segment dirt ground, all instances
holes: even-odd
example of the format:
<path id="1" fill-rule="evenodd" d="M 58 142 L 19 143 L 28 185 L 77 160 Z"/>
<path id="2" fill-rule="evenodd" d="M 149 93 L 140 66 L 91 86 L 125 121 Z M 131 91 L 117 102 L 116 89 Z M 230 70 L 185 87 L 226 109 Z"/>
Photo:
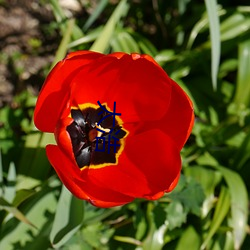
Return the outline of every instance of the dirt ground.
<path id="1" fill-rule="evenodd" d="M 45 1 L 27 0 L 6 0 L 0 1 L 0 55 L 0 108 L 11 103 L 14 96 L 23 90 L 28 88 L 36 94 L 38 93 L 44 79 L 44 70 L 49 67 L 53 59 L 56 50 L 60 41 L 60 33 L 56 24 L 54 16 L 50 5 L 41 3 Z M 82 11 L 80 6 L 73 6 L 78 1 L 66 1 L 60 0 L 60 2 L 72 16 Z"/>

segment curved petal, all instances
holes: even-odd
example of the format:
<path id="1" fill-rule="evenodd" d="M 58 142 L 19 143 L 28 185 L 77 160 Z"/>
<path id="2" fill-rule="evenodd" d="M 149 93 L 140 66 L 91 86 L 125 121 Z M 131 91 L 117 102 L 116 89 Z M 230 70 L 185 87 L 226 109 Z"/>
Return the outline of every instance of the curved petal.
<path id="1" fill-rule="evenodd" d="M 73 104 L 90 103 L 97 103 L 98 99 L 102 103 L 107 103 L 111 110 L 115 102 L 117 102 L 117 112 L 122 113 L 122 119 L 124 122 L 147 121 L 158 120 L 162 118 L 168 110 L 171 94 L 172 85 L 167 75 L 163 75 L 162 71 L 151 62 L 142 57 L 134 60 L 132 56 L 125 54 L 119 59 L 113 56 L 108 56 L 100 58 L 80 71 L 73 80 L 71 92 L 71 97 Z"/>
<path id="2" fill-rule="evenodd" d="M 122 153 L 119 158 L 118 165 L 112 165 L 100 168 L 90 168 L 88 172 L 88 178 L 95 184 L 100 186 L 104 186 L 109 189 L 116 190 L 116 191 L 135 198 L 143 198 L 145 194 L 151 192 L 150 187 L 147 180 L 142 172 L 128 159 L 126 155 Z"/>
<path id="3" fill-rule="evenodd" d="M 151 192 L 149 193 L 145 193 L 145 199 L 150 197 L 154 200 L 156 194 L 163 191 L 171 191 L 171 188 L 178 177 L 180 173 L 181 169 L 181 163 L 180 152 L 171 138 L 160 130 L 158 129 L 153 129 L 142 133 L 138 134 L 134 136 L 127 140 L 125 149 L 124 149 L 127 156 L 137 167 L 145 176 L 148 182 Z"/>
<path id="4" fill-rule="evenodd" d="M 79 51 L 71 53 L 63 60 L 58 63 L 53 69 L 48 76 L 43 86 L 39 95 L 34 113 L 34 122 L 38 129 L 45 132 L 53 132 L 56 125 L 56 123 L 59 118 L 63 108 L 64 108 L 69 98 L 69 92 L 71 80 L 76 73 L 80 69 L 94 60 L 104 55 L 95 52 L 83 51 Z"/>
<path id="5" fill-rule="evenodd" d="M 115 52 L 110 54 L 106 55 L 108 56 L 115 57 L 118 59 L 119 59 L 125 55 L 127 54 L 123 52 Z"/>
<path id="6" fill-rule="evenodd" d="M 170 192 L 177 186 L 180 176 L 181 172 L 179 172 L 179 173 L 173 181 L 167 190 L 164 191 L 166 192 Z"/>
<path id="7" fill-rule="evenodd" d="M 98 186 L 91 182 L 88 177 L 88 168 L 82 171 L 76 166 L 72 162 L 57 146 L 53 145 L 48 145 L 46 148 L 46 152 L 49 160 L 52 165 L 57 173 L 59 177 L 64 184 L 69 190 L 72 193 L 76 196 L 81 199 L 87 200 L 96 206 L 101 207 L 109 207 L 122 205 L 131 202 L 133 198 L 112 190 L 105 188 L 105 186 Z"/>
<path id="8" fill-rule="evenodd" d="M 153 195 L 145 196 L 143 197 L 150 200 L 156 200 L 160 198 L 165 194 L 163 193 L 170 192 L 175 188 L 178 183 L 180 176 L 181 171 L 180 173 L 179 171 L 179 173 L 173 181 L 168 188 L 168 189 L 165 190 L 157 193 Z"/>
<path id="9" fill-rule="evenodd" d="M 142 132 L 151 129 L 156 129 L 154 128 L 160 129 L 164 133 L 169 136 L 176 145 L 179 151 L 180 151 L 186 142 L 190 135 L 193 127 L 194 121 L 194 113 L 193 106 L 191 101 L 184 91 L 179 87 L 177 83 L 170 79 L 172 83 L 172 89 L 171 93 L 170 104 L 168 110 L 162 119 L 156 122 L 152 121 L 142 123 L 138 129 Z"/>
<path id="10" fill-rule="evenodd" d="M 172 90 L 170 104 L 168 111 L 165 116 L 161 123 L 160 128 L 168 134 L 176 144 L 180 151 L 184 145 L 189 137 L 194 123 L 194 113 L 193 106 L 191 101 L 185 92 L 180 88 L 178 84 L 171 80 L 173 85 Z"/>
<path id="11" fill-rule="evenodd" d="M 112 189 L 129 196 L 136 198 L 158 199 L 166 192 L 170 192 L 177 183 L 181 168 L 180 154 L 173 142 L 169 137 L 159 130 L 153 130 L 138 134 L 127 139 L 125 148 L 119 158 L 118 164 L 96 169 L 89 169 L 88 174 L 88 178 L 97 185 Z"/>
<path id="12" fill-rule="evenodd" d="M 68 127 L 73 121 L 73 119 L 68 117 L 66 117 L 66 118 L 58 120 L 54 133 L 55 135 L 55 139 L 59 147 L 64 153 L 65 154 L 72 159 L 72 161 L 76 164 L 74 156 L 72 144 L 70 136 L 66 129 L 67 129 L 67 125 Z"/>

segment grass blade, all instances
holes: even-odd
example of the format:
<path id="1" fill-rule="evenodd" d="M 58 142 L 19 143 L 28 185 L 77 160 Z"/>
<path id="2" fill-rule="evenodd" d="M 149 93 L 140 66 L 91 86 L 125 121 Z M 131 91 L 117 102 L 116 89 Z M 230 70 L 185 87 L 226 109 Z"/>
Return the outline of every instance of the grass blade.
<path id="1" fill-rule="evenodd" d="M 213 166 L 221 172 L 228 186 L 231 199 L 230 200 L 231 205 L 232 223 L 234 242 L 234 249 L 238 250 L 243 242 L 246 235 L 246 230 L 248 219 L 248 196 L 246 187 L 242 179 L 239 174 L 235 172 L 224 167 L 218 166 Z"/>
<path id="2" fill-rule="evenodd" d="M 224 187 L 222 187 L 221 190 L 220 194 L 216 207 L 212 222 L 211 223 L 208 234 L 207 234 L 205 239 L 201 247 L 201 249 L 206 249 L 207 245 L 220 226 L 227 214 L 230 207 L 230 196 L 228 190 Z"/>
<path id="3" fill-rule="evenodd" d="M 31 226 L 35 228 L 36 228 L 25 216 L 22 212 L 15 207 L 13 206 L 5 200 L 4 199 L 0 197 L 0 209 L 3 209 L 9 213 L 10 213 L 14 216 L 19 220 L 26 224 Z"/>
<path id="4" fill-rule="evenodd" d="M 88 19 L 83 27 L 84 32 L 85 31 L 92 25 L 102 12 L 105 8 L 108 3 L 108 0 L 101 0 L 101 2 L 99 3 L 97 7 Z"/>
<path id="5" fill-rule="evenodd" d="M 14 199 L 16 192 L 16 186 L 15 188 L 16 180 L 16 171 L 15 166 L 13 162 L 11 162 L 9 168 L 7 178 L 7 184 L 5 188 L 4 198 L 9 202 L 12 203 Z"/>
<path id="6" fill-rule="evenodd" d="M 216 0 L 205 0 L 205 2 L 208 14 L 209 21 L 209 25 L 211 40 L 211 67 L 212 81 L 213 89 L 216 90 L 217 88 L 217 76 L 219 68 L 220 56 L 221 47 L 220 40 L 220 28 L 219 17 L 217 8 L 217 4 Z"/>
<path id="7" fill-rule="evenodd" d="M 250 76 L 250 40 L 247 40 L 239 45 L 239 58 L 238 71 L 237 88 L 236 86 L 235 103 L 236 103 L 238 107 L 242 107 L 243 109 L 249 106 L 250 104 Z"/>
<path id="8" fill-rule="evenodd" d="M 104 53 L 107 48 L 113 33 L 115 29 L 117 23 L 120 19 L 120 18 L 126 14 L 128 9 L 128 5 L 126 0 L 122 0 L 118 5 L 112 14 L 99 37 L 97 39 L 91 47 L 90 50 L 98 52 Z"/>
<path id="9" fill-rule="evenodd" d="M 52 69 L 58 61 L 62 60 L 65 56 L 67 52 L 68 45 L 70 41 L 71 35 L 74 27 L 75 21 L 74 19 L 69 19 L 67 25 L 67 27 L 66 32 L 65 32 L 61 42 L 57 51 L 53 62 L 51 66 Z"/>
<path id="10" fill-rule="evenodd" d="M 80 227 L 82 223 L 83 219 L 83 212 L 84 208 L 83 205 L 83 201 L 78 199 L 75 197 L 63 186 L 61 194 L 59 200 L 55 217 L 53 224 L 52 230 L 50 236 L 50 240 L 54 247 L 57 248 L 61 247 L 62 245 L 68 241 L 71 237 Z"/>

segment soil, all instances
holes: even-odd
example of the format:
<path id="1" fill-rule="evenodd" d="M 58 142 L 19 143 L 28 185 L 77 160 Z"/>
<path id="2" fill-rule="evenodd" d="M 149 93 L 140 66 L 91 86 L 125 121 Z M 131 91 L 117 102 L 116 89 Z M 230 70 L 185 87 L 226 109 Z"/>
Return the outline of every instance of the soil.
<path id="1" fill-rule="evenodd" d="M 27 88 L 37 94 L 43 82 L 45 76 L 45 72 L 50 66 L 61 38 L 59 30 L 57 29 L 55 19 L 50 5 L 43 3 L 47 1 L 23 0 L 2 0 L 0 3 L 0 64 L 0 108 L 6 105 L 10 105 L 15 95 Z M 59 0 L 71 15 L 82 10 L 73 5 L 76 1 L 67 1 Z"/>

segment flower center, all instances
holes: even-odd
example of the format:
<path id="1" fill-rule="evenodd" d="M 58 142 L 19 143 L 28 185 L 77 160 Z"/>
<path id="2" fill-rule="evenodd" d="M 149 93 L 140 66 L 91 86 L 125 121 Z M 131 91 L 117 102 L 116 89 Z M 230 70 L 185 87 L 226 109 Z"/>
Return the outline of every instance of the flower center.
<path id="1" fill-rule="evenodd" d="M 74 120 L 66 129 L 69 134 L 71 140 L 74 156 L 77 164 L 79 168 L 90 167 L 98 168 L 113 164 L 117 164 L 119 156 L 124 148 L 125 138 L 128 133 L 120 124 L 122 124 L 122 120 L 116 117 L 114 118 L 109 109 L 107 109 L 106 105 L 101 105 L 101 106 L 90 104 L 88 105 L 84 105 L 85 108 L 71 109 L 71 116 Z"/>

